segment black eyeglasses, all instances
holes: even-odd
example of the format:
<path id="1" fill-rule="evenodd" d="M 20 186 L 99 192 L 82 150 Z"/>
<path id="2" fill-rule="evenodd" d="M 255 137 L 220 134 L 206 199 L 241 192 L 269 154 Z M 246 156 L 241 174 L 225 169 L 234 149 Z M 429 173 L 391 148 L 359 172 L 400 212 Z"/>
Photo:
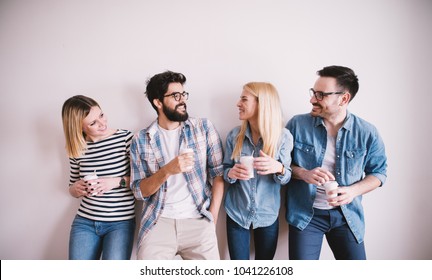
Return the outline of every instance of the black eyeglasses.
<path id="1" fill-rule="evenodd" d="M 180 101 L 181 97 L 182 97 L 186 100 L 188 100 L 189 93 L 184 91 L 185 92 L 179 93 L 181 92 L 176 92 L 166 95 L 163 96 L 166 97 L 170 97 L 170 96 L 174 97 L 175 101 Z"/>
<path id="2" fill-rule="evenodd" d="M 312 88 L 309 89 L 310 97 L 314 96 L 318 101 L 324 100 L 323 99 L 324 97 L 329 95 L 336 94 L 344 94 L 344 92 L 326 92 L 316 91 Z"/>

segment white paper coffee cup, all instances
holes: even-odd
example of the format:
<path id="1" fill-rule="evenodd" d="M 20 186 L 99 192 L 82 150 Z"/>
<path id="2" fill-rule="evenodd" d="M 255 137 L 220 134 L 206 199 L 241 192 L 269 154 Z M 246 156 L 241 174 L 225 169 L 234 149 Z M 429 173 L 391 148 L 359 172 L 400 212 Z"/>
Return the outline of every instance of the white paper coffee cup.
<path id="1" fill-rule="evenodd" d="M 95 174 L 89 174 L 91 175 L 87 175 L 82 179 L 85 181 L 91 180 L 98 179 L 98 176 Z M 89 184 L 92 185 L 97 184 L 95 183 L 91 183 L 93 184 Z"/>
<path id="2" fill-rule="evenodd" d="M 94 173 L 92 174 L 87 175 L 82 179 L 85 181 L 91 180 L 98 179 L 98 175 L 97 177 L 96 173 Z M 92 186 L 98 184 L 95 182 L 91 183 L 88 185 Z M 94 192 L 90 194 L 93 196 L 97 194 L 97 193 L 98 192 Z"/>
<path id="3" fill-rule="evenodd" d="M 194 150 L 191 148 L 185 148 L 181 149 L 179 153 L 180 155 L 187 154 L 191 154 L 192 158 L 193 156 Z M 193 169 L 193 165 L 189 166 L 186 168 L 188 172 L 189 171 Z"/>
<path id="4" fill-rule="evenodd" d="M 194 150 L 191 148 L 185 148 L 181 149 L 179 153 L 180 155 L 188 153 L 194 153 Z"/>
<path id="5" fill-rule="evenodd" d="M 325 183 L 324 186 L 327 197 L 328 198 L 334 198 L 338 196 L 337 192 L 335 192 L 331 194 L 328 193 L 331 191 L 337 189 L 339 185 L 338 184 L 336 181 L 329 181 Z"/>
<path id="6" fill-rule="evenodd" d="M 253 166 L 254 158 L 253 156 L 241 156 L 240 159 L 240 163 L 246 166 L 248 170 L 249 179 L 250 178 L 254 178 L 254 170 Z"/>

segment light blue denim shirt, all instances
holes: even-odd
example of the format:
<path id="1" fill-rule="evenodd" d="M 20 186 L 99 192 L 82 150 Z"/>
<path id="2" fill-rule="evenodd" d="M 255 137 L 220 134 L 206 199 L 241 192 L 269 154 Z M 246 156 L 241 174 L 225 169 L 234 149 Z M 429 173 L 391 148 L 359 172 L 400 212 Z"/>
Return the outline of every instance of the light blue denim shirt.
<path id="1" fill-rule="evenodd" d="M 340 186 L 348 187 L 361 180 L 367 175 L 372 175 L 379 179 L 382 187 L 386 179 L 387 161 L 384 144 L 375 126 L 348 112 L 344 125 L 339 129 L 336 139 L 336 152 L 335 177 Z M 294 148 L 292 154 L 292 163 L 308 170 L 322 166 L 327 140 L 327 133 L 322 117 L 313 117 L 309 114 L 294 116 L 286 125 L 294 137 Z M 288 223 L 302 230 L 308 225 L 313 216 L 313 204 L 316 194 L 316 186 L 293 178 L 287 185 L 287 207 L 286 218 Z M 340 206 L 351 230 L 359 243 L 363 242 L 365 229 L 364 213 L 361 201 L 363 196 L 358 196 L 349 204 Z"/>
<path id="2" fill-rule="evenodd" d="M 228 173 L 235 164 L 235 162 L 231 157 L 235 144 L 236 139 L 241 127 L 235 127 L 227 136 L 223 163 L 224 169 L 224 180 L 229 183 L 226 194 L 224 204 L 225 209 L 230 218 L 245 229 L 249 229 L 252 223 L 253 228 L 270 226 L 275 222 L 278 217 L 281 199 L 280 194 L 281 185 L 287 184 L 291 177 L 291 153 L 293 146 L 293 139 L 291 133 L 284 127 L 281 137 L 280 145 L 275 158 L 284 165 L 285 169 L 284 175 L 269 174 L 270 175 L 258 175 L 255 170 L 254 178 L 247 180 L 240 180 L 229 178 Z M 259 156 L 259 152 L 263 147 L 263 143 L 261 138 L 256 146 L 253 143 L 249 127 L 246 132 L 241 153 L 243 155 L 251 155 L 252 151 L 255 157 Z"/>

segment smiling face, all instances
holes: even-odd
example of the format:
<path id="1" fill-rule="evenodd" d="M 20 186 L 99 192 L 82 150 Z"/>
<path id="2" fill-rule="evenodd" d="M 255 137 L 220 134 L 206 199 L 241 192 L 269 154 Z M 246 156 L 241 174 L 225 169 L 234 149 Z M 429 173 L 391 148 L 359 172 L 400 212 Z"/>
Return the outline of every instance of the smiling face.
<path id="1" fill-rule="evenodd" d="M 109 135 L 110 132 L 107 126 L 107 119 L 101 109 L 97 106 L 93 106 L 90 111 L 88 115 L 83 119 L 82 125 L 82 129 L 86 136 L 87 140 L 97 141 L 104 138 Z"/>
<path id="2" fill-rule="evenodd" d="M 179 122 L 186 121 L 188 118 L 187 107 L 186 102 L 186 98 L 180 95 L 180 100 L 176 101 L 174 96 L 170 94 L 177 93 L 183 93 L 184 91 L 183 87 L 181 83 L 172 83 L 168 85 L 168 90 L 165 94 L 165 96 L 162 101 L 155 99 L 156 105 L 159 109 L 159 114 L 163 113 L 169 121 L 175 122 Z"/>
<path id="3" fill-rule="evenodd" d="M 345 104 L 346 94 L 333 94 L 324 96 L 322 100 L 317 100 L 314 95 L 311 97 L 310 102 L 312 105 L 311 115 L 315 117 L 321 117 L 325 119 L 330 118 L 335 115 L 338 115 L 343 108 L 341 105 Z M 317 92 L 325 92 L 323 93 L 332 92 L 339 92 L 340 90 L 337 85 L 336 79 L 332 77 L 319 77 L 315 83 L 313 89 Z"/>
<path id="4" fill-rule="evenodd" d="M 241 120 L 245 120 L 249 121 L 254 120 L 256 121 L 258 118 L 258 99 L 254 95 L 249 92 L 245 90 L 243 90 L 239 100 L 237 104 L 237 106 L 239 109 L 239 119 Z"/>

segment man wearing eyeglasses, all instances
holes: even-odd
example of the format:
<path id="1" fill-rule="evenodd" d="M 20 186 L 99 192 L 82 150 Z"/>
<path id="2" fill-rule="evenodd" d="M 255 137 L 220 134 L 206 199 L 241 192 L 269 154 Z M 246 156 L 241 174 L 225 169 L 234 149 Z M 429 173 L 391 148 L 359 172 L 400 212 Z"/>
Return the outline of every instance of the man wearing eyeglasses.
<path id="1" fill-rule="evenodd" d="M 158 117 L 149 127 L 138 132 L 134 137 L 131 144 L 131 187 L 136 198 L 143 201 L 140 228 L 138 235 L 137 259 L 174 259 L 177 255 L 184 259 L 220 259 L 216 236 L 215 227 L 222 198 L 224 186 L 223 179 L 223 153 L 221 139 L 213 124 L 209 120 L 189 117 L 187 111 L 187 102 L 189 95 L 183 87 L 187 79 L 183 74 L 167 71 L 154 76 L 147 82 L 146 93 L 150 103 L 157 113 Z"/>
<path id="2" fill-rule="evenodd" d="M 287 207 L 286 218 L 289 224 L 289 259 L 319 259 L 324 234 L 336 259 L 352 259 L 361 260 L 366 259 L 364 240 L 365 225 L 363 208 L 361 202 L 363 195 L 383 185 L 386 179 L 387 162 L 384 144 L 375 127 L 347 110 L 348 105 L 356 96 L 359 86 L 357 77 L 351 69 L 341 66 L 328 66 L 317 72 L 319 76 L 310 92 L 311 113 L 294 116 L 286 125 L 294 137 L 294 148 L 292 154 L 292 178 L 287 187 Z M 323 185 L 330 181 L 336 181 L 339 187 L 329 195 L 334 194 L 336 198 L 328 198 Z"/>

